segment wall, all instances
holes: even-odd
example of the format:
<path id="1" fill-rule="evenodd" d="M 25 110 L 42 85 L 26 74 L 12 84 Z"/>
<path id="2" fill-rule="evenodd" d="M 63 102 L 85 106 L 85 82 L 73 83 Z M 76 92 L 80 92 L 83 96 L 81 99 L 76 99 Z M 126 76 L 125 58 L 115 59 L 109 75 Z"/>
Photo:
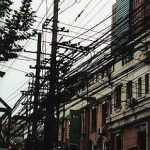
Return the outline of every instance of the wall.
<path id="1" fill-rule="evenodd" d="M 127 128 L 123 130 L 123 150 L 128 150 L 128 149 L 137 147 L 137 129 L 134 127 L 129 127 L 131 128 Z"/>

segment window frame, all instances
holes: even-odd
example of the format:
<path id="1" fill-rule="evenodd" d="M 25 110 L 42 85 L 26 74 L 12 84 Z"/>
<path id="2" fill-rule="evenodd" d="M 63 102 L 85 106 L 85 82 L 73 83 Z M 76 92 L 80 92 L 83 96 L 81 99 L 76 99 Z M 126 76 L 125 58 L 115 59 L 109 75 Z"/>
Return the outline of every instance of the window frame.
<path id="1" fill-rule="evenodd" d="M 121 84 L 117 86 L 114 91 L 114 107 L 116 108 L 121 107 L 122 95 L 122 84 Z"/>
<path id="2" fill-rule="evenodd" d="M 126 65 L 127 64 L 133 60 L 133 52 L 126 52 L 122 54 L 122 66 Z"/>
<path id="3" fill-rule="evenodd" d="M 138 78 L 137 90 L 137 94 L 138 98 L 142 97 L 142 78 L 140 78 L 142 77 Z"/>
<path id="4" fill-rule="evenodd" d="M 96 131 L 97 125 L 97 108 L 95 106 L 92 110 L 91 108 L 91 132 Z"/>
<path id="5" fill-rule="evenodd" d="M 127 100 L 133 98 L 133 87 L 132 89 L 133 85 L 133 81 L 131 80 L 127 82 L 126 85 L 126 98 Z"/>
<path id="6" fill-rule="evenodd" d="M 117 131 L 119 132 L 112 133 L 112 137 L 113 141 L 112 142 L 112 146 L 113 150 L 122 150 L 123 145 L 122 132 L 121 131 Z M 119 140 L 119 141 L 118 142 L 118 140 Z M 118 145 L 118 143 L 119 143 L 119 144 Z"/>
<path id="7" fill-rule="evenodd" d="M 146 73 L 145 76 L 145 94 L 149 94 L 149 90 L 150 86 L 149 88 L 150 85 L 149 80 L 150 82 L 150 78 L 149 73 Z"/>

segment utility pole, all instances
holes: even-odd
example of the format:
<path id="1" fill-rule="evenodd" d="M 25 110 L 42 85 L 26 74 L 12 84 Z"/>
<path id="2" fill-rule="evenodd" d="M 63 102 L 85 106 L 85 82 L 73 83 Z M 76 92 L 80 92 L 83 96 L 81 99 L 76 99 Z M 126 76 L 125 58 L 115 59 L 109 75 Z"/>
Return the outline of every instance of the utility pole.
<path id="1" fill-rule="evenodd" d="M 10 138 L 11 124 L 11 118 L 12 110 L 10 109 L 8 109 L 8 129 L 7 142 L 6 140 L 8 147 L 10 143 Z"/>
<path id="2" fill-rule="evenodd" d="M 64 140 L 64 123 L 65 119 L 64 121 L 65 115 L 65 104 L 64 102 L 62 108 L 63 106 L 63 113 L 62 111 L 63 114 L 62 118 L 61 131 L 62 129 L 61 136 L 61 141 L 63 144 Z"/>
<path id="3" fill-rule="evenodd" d="M 33 118 L 32 131 L 32 135 L 34 140 L 37 140 L 37 127 L 38 117 L 37 119 L 38 115 L 37 114 L 38 108 L 39 92 L 39 82 L 40 78 L 39 80 L 40 76 L 40 62 L 41 46 L 41 33 L 38 33 L 38 37 L 37 50 L 37 58 L 36 65 L 35 69 L 36 68 L 35 83 L 34 100 L 33 105 L 34 103 L 33 110 Z"/>
<path id="4" fill-rule="evenodd" d="M 52 150 L 54 145 L 57 134 L 56 136 L 56 120 L 54 115 L 54 111 L 56 104 L 56 95 L 55 95 L 57 80 L 56 75 L 57 74 L 56 67 L 57 60 L 56 62 L 57 46 L 57 40 L 58 22 L 58 6 L 59 0 L 54 0 L 54 8 L 53 13 L 54 11 L 53 18 L 52 35 L 52 43 L 51 52 L 50 69 L 50 74 L 49 78 L 50 84 L 49 95 L 46 101 L 46 113 L 44 125 L 44 140 L 45 150 Z"/>

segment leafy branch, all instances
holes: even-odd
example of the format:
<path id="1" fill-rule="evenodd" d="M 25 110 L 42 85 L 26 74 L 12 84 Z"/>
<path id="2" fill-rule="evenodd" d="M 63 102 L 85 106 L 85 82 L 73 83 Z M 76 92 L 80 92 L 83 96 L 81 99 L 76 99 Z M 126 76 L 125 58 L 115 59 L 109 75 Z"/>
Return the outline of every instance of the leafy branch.
<path id="1" fill-rule="evenodd" d="M 11 10 L 10 7 L 12 3 L 10 0 L 2 0 L 0 3 L 0 19 L 2 20 L 0 24 L 1 24 L 0 29 L 0 61 L 7 61 L 10 59 L 17 58 L 18 56 L 18 54 L 17 53 L 23 50 L 23 45 L 22 47 L 19 43 L 19 41 L 30 39 L 29 38 L 36 35 L 36 31 L 32 29 L 31 29 L 35 20 L 34 21 L 35 16 L 35 12 L 33 11 L 31 6 L 32 0 L 22 0 L 22 4 L 19 10 Z"/>

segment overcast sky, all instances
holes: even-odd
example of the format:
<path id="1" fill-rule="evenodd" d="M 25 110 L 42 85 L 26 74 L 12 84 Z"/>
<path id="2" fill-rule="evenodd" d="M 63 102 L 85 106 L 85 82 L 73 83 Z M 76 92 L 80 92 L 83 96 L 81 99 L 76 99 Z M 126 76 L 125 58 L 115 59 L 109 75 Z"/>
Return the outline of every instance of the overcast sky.
<path id="1" fill-rule="evenodd" d="M 60 10 L 59 18 L 60 24 L 59 22 L 59 27 L 65 27 L 65 28 L 70 30 L 70 32 L 66 34 L 71 36 L 75 36 L 79 35 L 73 32 L 83 33 L 85 30 L 75 27 L 67 26 L 63 23 L 71 24 L 72 25 L 89 29 L 90 28 L 103 20 L 112 13 L 112 6 L 115 2 L 115 0 L 64 0 L 60 0 Z M 29 65 L 35 66 L 35 61 L 27 60 L 21 60 L 25 58 L 23 57 L 19 57 L 18 59 L 9 61 L 10 62 L 4 63 L 0 63 L 0 70 L 6 72 L 6 75 L 2 78 L 0 78 L 0 97 L 2 98 L 12 107 L 21 95 L 19 90 L 25 90 L 27 87 L 29 78 L 25 76 L 27 72 L 33 72 L 33 70 L 29 68 Z M 36 22 L 34 26 L 34 28 L 42 29 L 41 26 L 43 22 L 43 21 L 39 24 L 46 12 L 46 10 L 48 11 L 47 15 L 43 18 L 52 18 L 53 6 L 51 7 L 53 0 L 33 0 L 32 7 L 33 5 L 33 10 L 38 10 L 36 13 Z M 29 51 L 36 51 L 36 41 L 30 40 L 28 42 L 24 42 L 21 44 L 25 45 L 25 49 Z M 93 30 L 97 31 L 100 31 L 111 23 L 110 19 L 102 23 L 96 28 Z M 14 9 L 18 9 L 20 4 L 20 0 L 13 0 L 14 4 L 12 8 Z M 35 58 L 35 54 L 32 54 L 23 52 L 19 54 L 21 55 L 30 57 Z M 47 41 L 51 42 L 51 33 L 47 33 L 45 37 Z M 81 44 L 83 45 L 87 45 L 92 41 L 84 41 L 83 39 Z M 87 35 L 86 36 L 82 36 L 82 38 L 86 38 L 86 37 L 91 35 L 95 32 L 89 32 L 85 34 Z M 50 46 L 46 44 L 45 49 L 50 52 Z M 82 39 L 76 39 L 72 42 L 74 43 L 82 41 L 80 40 Z M 66 41 L 70 39 L 70 37 L 66 37 L 61 41 Z M 100 36 L 102 34 L 98 34 L 95 38 Z M 81 14 L 80 17 L 76 17 L 80 14 Z M 40 7 L 39 8 L 40 3 L 42 3 Z"/>

